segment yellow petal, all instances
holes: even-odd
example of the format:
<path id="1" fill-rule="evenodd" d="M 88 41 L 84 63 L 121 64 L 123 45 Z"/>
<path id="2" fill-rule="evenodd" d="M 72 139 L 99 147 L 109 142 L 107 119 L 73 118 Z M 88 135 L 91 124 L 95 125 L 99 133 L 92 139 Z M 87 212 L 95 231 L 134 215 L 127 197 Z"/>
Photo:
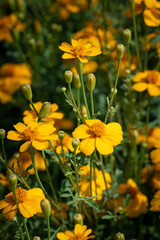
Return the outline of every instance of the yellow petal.
<path id="1" fill-rule="evenodd" d="M 20 122 L 15 125 L 13 125 L 15 129 L 19 132 L 23 132 L 27 127 L 27 126 Z"/>
<path id="2" fill-rule="evenodd" d="M 135 84 L 131 87 L 136 91 L 141 92 L 146 90 L 148 88 L 148 84 L 143 82 L 140 82 Z"/>
<path id="3" fill-rule="evenodd" d="M 6 220 L 11 221 L 14 216 L 15 216 L 17 212 L 17 208 L 16 204 L 12 204 L 8 206 L 9 207 L 4 208 L 4 211 L 3 209 L 2 214 Z"/>
<path id="4" fill-rule="evenodd" d="M 145 81 L 146 77 L 147 79 L 148 72 L 146 71 L 144 72 L 140 72 L 135 75 L 133 79 L 134 82 Z"/>
<path id="5" fill-rule="evenodd" d="M 62 56 L 63 59 L 71 59 L 75 58 L 75 56 L 68 53 L 64 53 Z"/>
<path id="6" fill-rule="evenodd" d="M 88 120 L 85 120 L 85 121 L 88 126 L 92 126 L 94 124 L 99 122 L 100 124 L 101 121 L 97 119 L 92 119 Z"/>
<path id="7" fill-rule="evenodd" d="M 100 138 L 96 138 L 96 147 L 99 153 L 103 155 L 107 155 L 113 152 L 114 150 L 113 146 L 110 141 L 103 137 L 103 136 Z"/>
<path id="8" fill-rule="evenodd" d="M 25 143 L 21 145 L 20 149 L 20 153 L 21 152 L 27 151 L 27 150 L 29 147 L 31 143 L 31 141 L 26 141 Z"/>
<path id="9" fill-rule="evenodd" d="M 38 126 L 38 131 L 41 136 L 45 136 L 53 133 L 54 131 L 55 133 L 56 128 L 52 126 L 54 125 L 49 124 L 45 124 L 41 125 L 39 128 Z"/>
<path id="10" fill-rule="evenodd" d="M 87 63 L 88 61 L 88 59 L 84 57 L 83 58 L 79 56 L 77 56 L 79 60 L 83 63 Z"/>
<path id="11" fill-rule="evenodd" d="M 160 86 L 157 86 L 153 84 L 148 84 L 148 92 L 150 96 L 159 96 L 160 94 Z"/>
<path id="12" fill-rule="evenodd" d="M 90 137 L 88 138 L 87 138 L 81 141 L 80 144 L 80 151 L 82 152 L 87 156 L 91 155 L 95 149 L 95 138 Z"/>
<path id="13" fill-rule="evenodd" d="M 77 40 L 71 39 L 71 43 L 73 47 L 74 48 L 78 46 L 79 45 Z"/>
<path id="14" fill-rule="evenodd" d="M 154 27 L 160 26 L 160 20 L 159 13 L 156 13 L 158 12 L 151 10 L 153 9 L 145 9 L 143 13 L 144 21 L 147 26 Z"/>
<path id="15" fill-rule="evenodd" d="M 33 140 L 32 143 L 32 145 L 35 149 L 40 150 L 46 149 L 49 148 L 49 145 L 48 141 L 43 141 Z"/>
<path id="16" fill-rule="evenodd" d="M 74 138 L 78 138 L 81 139 L 89 137 L 92 135 L 91 131 L 90 131 L 88 126 L 86 125 L 88 124 L 82 124 L 76 128 L 73 132 L 72 134 Z"/>
<path id="17" fill-rule="evenodd" d="M 19 210 L 22 215 L 26 218 L 30 218 L 31 217 L 35 214 L 36 214 L 35 210 L 32 206 L 32 202 L 26 203 L 28 202 L 23 202 L 25 203 L 20 203 L 19 206 Z"/>
<path id="18" fill-rule="evenodd" d="M 157 1 L 158 0 L 144 0 L 145 4 L 147 8 L 151 8 L 154 7 Z"/>
<path id="19" fill-rule="evenodd" d="M 160 149 L 156 149 L 152 151 L 150 155 L 151 157 L 151 159 L 153 164 L 156 164 L 160 162 Z"/>
<path id="20" fill-rule="evenodd" d="M 71 52 L 71 51 L 73 48 L 71 45 L 66 42 L 64 42 L 60 45 L 62 46 L 59 46 L 59 50 L 60 49 L 65 52 L 69 52 L 67 53 Z"/>
<path id="21" fill-rule="evenodd" d="M 21 141 L 23 139 L 21 135 L 22 134 L 17 133 L 19 132 L 13 131 L 9 131 L 7 134 L 7 139 L 18 141 Z"/>

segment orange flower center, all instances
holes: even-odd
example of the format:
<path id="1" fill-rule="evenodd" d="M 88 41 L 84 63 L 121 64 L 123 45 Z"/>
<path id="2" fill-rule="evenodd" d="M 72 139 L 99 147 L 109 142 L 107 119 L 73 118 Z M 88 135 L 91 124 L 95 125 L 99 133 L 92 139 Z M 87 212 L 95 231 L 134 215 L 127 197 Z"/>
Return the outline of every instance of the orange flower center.
<path id="1" fill-rule="evenodd" d="M 127 190 L 127 194 L 130 194 L 131 198 L 134 198 L 138 191 L 137 189 L 130 186 L 128 186 Z"/>
<path id="2" fill-rule="evenodd" d="M 20 187 L 18 187 L 15 191 L 18 203 L 23 203 L 27 196 L 27 190 L 23 189 Z M 14 201 L 15 199 L 13 195 Z"/>
<path id="3" fill-rule="evenodd" d="M 99 122 L 98 123 L 94 123 L 90 128 L 91 132 L 96 136 L 94 137 L 101 137 L 101 136 L 104 132 L 104 127 L 103 123 Z"/>
<path id="4" fill-rule="evenodd" d="M 23 131 L 23 135 L 26 140 L 31 140 L 31 141 L 35 139 L 38 135 L 39 133 L 37 128 L 31 129 L 33 128 L 29 127 L 27 129 Z"/>
<path id="5" fill-rule="evenodd" d="M 82 46 L 76 46 L 78 47 L 74 47 L 72 50 L 72 56 L 73 54 L 76 58 L 78 56 L 82 58 L 84 57 L 84 47 Z"/>
<path id="6" fill-rule="evenodd" d="M 158 75 L 159 74 L 155 73 L 151 72 L 153 73 L 149 73 L 147 77 L 147 81 L 151 84 L 156 84 L 158 79 Z"/>

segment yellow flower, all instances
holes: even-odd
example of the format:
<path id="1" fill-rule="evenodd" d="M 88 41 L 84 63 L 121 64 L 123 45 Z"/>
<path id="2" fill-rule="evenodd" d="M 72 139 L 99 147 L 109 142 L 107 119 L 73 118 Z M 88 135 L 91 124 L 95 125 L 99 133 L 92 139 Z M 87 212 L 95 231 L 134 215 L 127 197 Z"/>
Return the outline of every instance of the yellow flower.
<path id="1" fill-rule="evenodd" d="M 141 92 L 147 90 L 150 96 L 159 96 L 160 94 L 160 73 L 158 71 L 154 70 L 150 71 L 140 72 L 134 76 L 133 81 L 136 82 L 133 86 L 132 86 L 135 91 Z"/>
<path id="2" fill-rule="evenodd" d="M 147 183 L 152 189 L 154 191 L 158 189 L 159 191 L 160 187 L 160 163 L 158 163 L 154 166 L 146 167 L 142 169 L 141 174 L 141 183 Z"/>
<path id="3" fill-rule="evenodd" d="M 87 226 L 85 225 L 81 226 L 80 224 L 76 224 L 74 229 L 74 233 L 68 230 L 62 233 L 58 233 L 57 236 L 58 239 L 61 240 L 84 240 L 91 239 L 95 238 L 95 235 L 90 235 L 92 231 L 93 230 L 89 229 L 87 231 Z"/>
<path id="4" fill-rule="evenodd" d="M 30 68 L 25 64 L 11 64 L 7 63 L 9 64 L 4 64 L 0 69 L 0 102 L 3 104 L 5 104 L 12 100 L 12 96 L 20 87 L 20 86 L 26 83 L 31 84 L 32 73 L 31 72 Z"/>
<path id="5" fill-rule="evenodd" d="M 84 153 L 84 154 L 88 156 L 92 154 L 95 149 L 96 149 L 103 155 L 107 155 L 113 152 L 114 150 L 113 146 L 120 144 L 122 137 L 123 133 L 120 124 L 115 122 L 107 124 L 107 125 L 97 119 L 93 119 L 95 120 L 87 120 L 85 121 L 86 123 L 79 126 L 75 129 L 73 133 L 72 133 L 74 138 L 84 139 L 80 142 L 80 151 Z"/>
<path id="6" fill-rule="evenodd" d="M 151 206 L 150 210 L 153 211 L 160 211 L 160 190 L 158 191 L 157 191 L 155 195 L 154 196 L 154 197 L 151 201 Z"/>
<path id="7" fill-rule="evenodd" d="M 65 135 L 62 141 L 63 147 L 63 151 L 66 152 L 70 151 L 73 152 L 74 150 L 74 148 L 72 146 L 72 138 L 73 140 L 72 136 L 71 138 L 69 134 L 65 133 Z M 58 137 L 56 141 L 52 140 L 54 141 L 51 141 L 54 147 L 56 147 L 56 151 L 57 153 L 61 153 L 62 152 L 62 148 L 60 140 L 59 141 Z"/>
<path id="8" fill-rule="evenodd" d="M 28 190 L 26 190 L 20 187 L 18 187 L 15 191 L 18 203 L 18 207 L 20 212 L 25 218 L 29 218 L 33 216 L 35 214 L 43 212 L 41 210 L 40 204 L 41 200 L 45 198 L 45 197 L 42 190 L 39 188 L 35 188 Z M 3 209 L 2 214 L 6 220 L 11 221 L 14 216 L 16 215 L 17 211 L 17 207 L 16 202 L 13 193 L 13 191 L 5 196 L 5 199 L 0 201 L 0 209 Z"/>
<path id="9" fill-rule="evenodd" d="M 62 56 L 63 59 L 72 59 L 77 58 L 83 63 L 87 63 L 88 61 L 89 60 L 85 57 L 88 56 L 96 56 L 100 54 L 101 54 L 101 52 L 99 48 L 93 46 L 89 43 L 85 44 L 84 43 L 82 39 L 77 40 L 71 39 L 71 45 L 65 42 L 62 43 L 61 46 L 59 46 L 60 49 L 65 52 Z"/>
<path id="10" fill-rule="evenodd" d="M 146 196 L 142 193 L 139 190 L 136 183 L 131 179 L 128 179 L 127 183 L 121 184 L 120 184 L 118 189 L 117 190 L 118 193 L 121 194 L 129 194 L 130 196 L 130 201 L 128 205 L 126 206 L 127 216 L 131 217 L 132 218 L 137 217 L 142 213 L 143 213 L 147 212 L 148 200 Z M 121 207 L 123 207 L 122 205 Z"/>
<path id="11" fill-rule="evenodd" d="M 26 125 L 22 123 L 18 123 L 13 127 L 18 131 L 9 131 L 7 135 L 7 138 L 11 140 L 18 141 L 25 140 L 26 142 L 20 146 L 20 152 L 23 152 L 27 150 L 31 143 L 33 147 L 38 150 L 42 150 L 49 147 L 48 140 L 55 140 L 58 138 L 52 133 L 56 130 L 51 124 L 45 123 L 28 122 L 30 123 L 26 126 Z"/>
<path id="12" fill-rule="evenodd" d="M 30 165 L 31 167 L 32 161 L 30 155 L 26 150 L 25 152 L 23 152 L 19 153 L 19 158 L 12 157 L 9 163 L 10 168 L 11 167 L 13 166 L 14 170 L 16 170 L 17 174 L 24 175 L 24 173 L 27 169 Z M 46 169 L 44 161 L 41 153 L 37 151 L 35 155 L 35 163 L 37 170 L 40 170 L 45 171 Z M 30 175 L 34 174 L 34 171 L 33 166 L 32 168 L 28 170 L 28 172 Z"/>
<path id="13" fill-rule="evenodd" d="M 51 124 L 54 124 L 54 120 L 57 119 L 62 119 L 63 117 L 63 113 L 57 112 L 58 108 L 58 105 L 54 103 L 52 104 L 51 105 L 51 109 L 47 117 L 43 118 L 44 121 Z M 31 105 L 30 106 L 31 110 L 25 110 L 23 113 L 24 117 L 23 120 L 25 124 L 27 124 L 31 121 L 37 121 L 38 119 L 37 115 L 36 114 Z M 39 101 L 35 103 L 34 102 L 34 106 L 38 113 L 39 113 L 40 110 L 43 104 L 43 103 Z"/>
<path id="14" fill-rule="evenodd" d="M 101 171 L 96 168 L 95 167 L 95 172 L 93 168 L 92 173 L 92 177 L 93 175 L 92 182 L 92 194 L 93 196 L 97 196 L 98 197 L 92 200 L 101 200 L 103 196 L 103 191 L 106 189 L 104 180 L 103 176 L 102 171 Z M 90 167 L 91 166 L 87 165 L 80 168 L 80 173 L 79 173 L 81 176 L 79 184 L 80 190 L 80 194 L 83 196 L 90 196 Z M 110 174 L 106 172 L 105 175 L 106 180 L 108 188 L 108 190 L 111 186 L 111 178 Z"/>
<path id="15" fill-rule="evenodd" d="M 61 208 L 60 209 L 62 215 L 65 221 L 68 217 L 67 211 L 69 210 L 69 206 L 64 202 L 61 202 L 60 205 Z M 54 215 L 56 218 L 61 219 L 60 215 L 57 209 L 58 208 L 55 208 L 52 204 L 51 206 L 51 215 Z"/>

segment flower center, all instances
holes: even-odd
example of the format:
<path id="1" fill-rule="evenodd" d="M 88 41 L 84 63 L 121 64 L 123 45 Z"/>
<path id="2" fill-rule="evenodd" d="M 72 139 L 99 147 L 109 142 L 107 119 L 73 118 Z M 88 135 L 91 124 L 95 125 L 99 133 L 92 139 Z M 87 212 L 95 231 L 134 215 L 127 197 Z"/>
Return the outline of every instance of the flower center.
<path id="1" fill-rule="evenodd" d="M 22 187 L 17 187 L 19 188 L 15 189 L 15 191 L 18 203 L 23 203 L 27 196 L 27 190 L 20 188 Z"/>
<path id="2" fill-rule="evenodd" d="M 72 53 L 76 58 L 78 56 L 83 58 L 84 56 L 84 47 L 82 46 L 76 46 L 78 47 L 74 47 L 73 51 L 72 49 Z"/>
<path id="3" fill-rule="evenodd" d="M 130 194 L 131 198 L 134 198 L 138 191 L 138 190 L 130 186 L 128 186 L 127 193 Z"/>
<path id="4" fill-rule="evenodd" d="M 99 123 L 94 123 L 90 128 L 91 132 L 97 137 L 101 137 L 101 136 L 104 132 L 104 128 L 103 123 L 97 122 Z"/>
<path id="5" fill-rule="evenodd" d="M 23 135 L 26 140 L 31 140 L 31 141 L 35 139 L 38 135 L 39 134 L 37 128 L 31 129 L 33 128 L 29 127 L 27 129 L 23 131 Z"/>
<path id="6" fill-rule="evenodd" d="M 152 72 L 153 73 L 149 73 L 147 77 L 147 79 L 150 84 L 156 84 L 158 79 L 158 75 L 157 74 Z"/>

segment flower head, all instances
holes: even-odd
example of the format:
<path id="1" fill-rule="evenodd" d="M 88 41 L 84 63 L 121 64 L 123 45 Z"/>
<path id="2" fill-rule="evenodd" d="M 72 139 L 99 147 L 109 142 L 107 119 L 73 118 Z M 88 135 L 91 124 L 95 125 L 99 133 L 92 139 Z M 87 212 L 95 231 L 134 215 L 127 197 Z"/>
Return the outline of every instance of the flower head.
<path id="1" fill-rule="evenodd" d="M 147 90 L 150 96 L 159 96 L 160 94 L 160 73 L 158 71 L 154 70 L 150 71 L 140 72 L 138 73 L 134 76 L 133 81 L 136 83 L 132 86 L 135 91 L 141 92 Z"/>
<path id="2" fill-rule="evenodd" d="M 74 229 L 74 233 L 70 231 L 68 231 L 68 230 L 62 233 L 58 233 L 57 236 L 58 239 L 61 240 L 84 240 L 91 239 L 95 238 L 95 235 L 90 235 L 92 231 L 93 230 L 89 229 L 87 231 L 87 226 L 85 225 L 81 226 L 80 224 L 76 224 Z"/>
<path id="3" fill-rule="evenodd" d="M 114 150 L 113 146 L 117 145 L 121 142 L 123 133 L 120 124 L 113 122 L 114 123 L 105 124 L 99 120 L 97 119 L 93 119 L 95 120 L 87 120 L 85 121 L 86 123 L 79 126 L 75 129 L 73 133 L 73 137 L 78 138 L 83 140 L 80 143 L 80 151 L 84 153 L 84 154 L 88 156 L 92 154 L 95 149 L 97 149 L 102 155 L 106 155 L 112 153 Z"/>
<path id="4" fill-rule="evenodd" d="M 20 212 L 25 218 L 29 218 L 33 216 L 35 214 L 43 212 L 41 210 L 40 204 L 41 200 L 45 198 L 43 191 L 39 188 L 35 188 L 28 190 L 26 190 L 20 187 L 16 188 L 18 189 L 15 189 L 16 196 L 18 203 L 18 207 Z M 14 216 L 16 215 L 17 211 L 17 207 L 16 202 L 14 196 L 15 195 L 11 192 L 12 193 L 7 194 L 4 199 L 0 201 L 0 209 L 3 209 L 2 214 L 8 221 L 11 221 Z"/>
<path id="5" fill-rule="evenodd" d="M 29 122 L 28 126 L 22 123 L 18 123 L 13 127 L 18 131 L 9 131 L 7 135 L 7 138 L 11 140 L 17 141 L 21 141 L 22 140 L 26 141 L 25 143 L 21 145 L 20 150 L 20 152 L 22 152 L 26 151 L 29 147 L 31 143 L 33 147 L 38 150 L 41 150 L 49 147 L 48 140 L 56 140 L 57 138 L 55 134 L 52 133 L 56 130 L 51 124 L 45 123 Z"/>
<path id="6" fill-rule="evenodd" d="M 85 57 L 88 56 L 96 56 L 100 54 L 102 54 L 101 53 L 100 49 L 91 45 L 91 43 L 84 43 L 82 39 L 77 40 L 71 39 L 71 45 L 65 42 L 62 43 L 61 46 L 59 46 L 60 49 L 65 52 L 62 56 L 63 59 L 73 59 L 77 58 L 83 63 L 87 63 L 88 61 L 89 60 Z"/>
<path id="7" fill-rule="evenodd" d="M 155 195 L 154 196 L 154 197 L 151 202 L 151 209 L 149 210 L 154 211 L 160 211 L 160 190 L 158 191 L 157 191 Z"/>

